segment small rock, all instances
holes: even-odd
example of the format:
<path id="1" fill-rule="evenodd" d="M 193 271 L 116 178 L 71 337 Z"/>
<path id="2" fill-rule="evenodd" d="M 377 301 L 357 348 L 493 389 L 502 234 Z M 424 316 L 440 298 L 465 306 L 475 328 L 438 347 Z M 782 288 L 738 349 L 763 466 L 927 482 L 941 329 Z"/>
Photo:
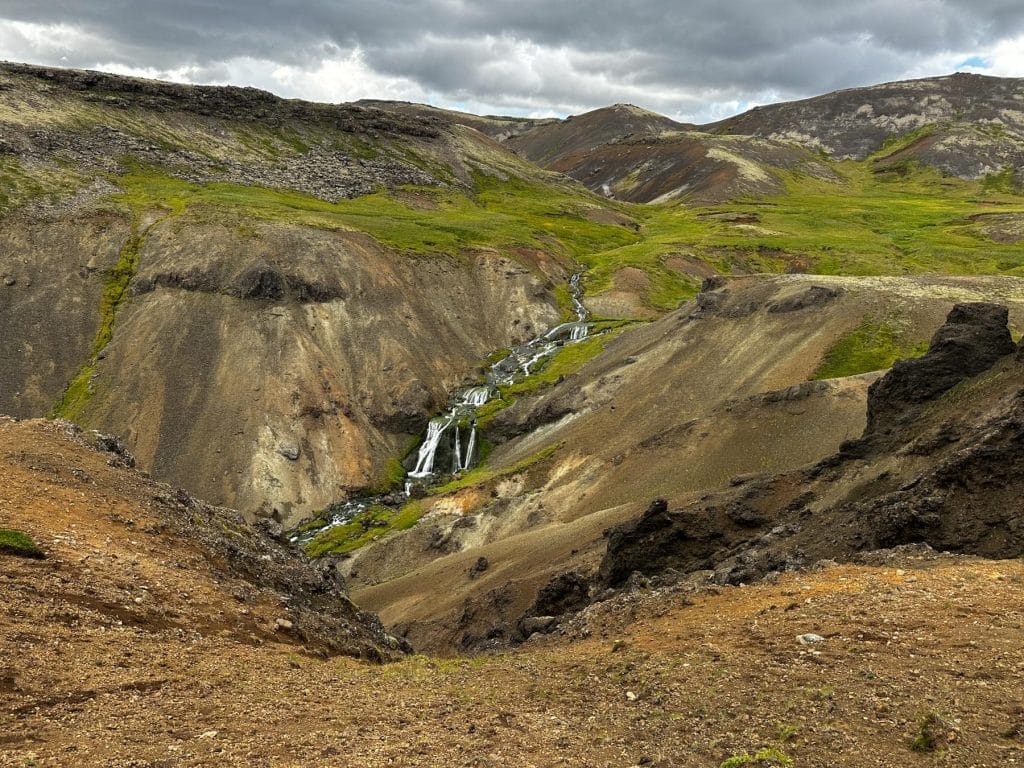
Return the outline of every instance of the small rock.
<path id="1" fill-rule="evenodd" d="M 520 628 L 523 635 L 528 637 L 536 633 L 544 634 L 554 628 L 558 621 L 557 617 L 549 616 L 540 616 L 538 617 L 527 617 L 521 620 L 520 624 Z"/>
<path id="2" fill-rule="evenodd" d="M 209 739 L 214 738 L 218 735 L 218 731 L 214 730 L 210 730 L 203 733 L 199 736 L 199 739 Z"/>
<path id="3" fill-rule="evenodd" d="M 810 645 L 819 643 L 825 640 L 824 636 L 812 633 L 808 633 L 797 636 L 797 641 L 802 645 Z"/>
<path id="4" fill-rule="evenodd" d="M 4 285 L 10 287 L 15 285 L 17 281 L 15 277 L 9 275 L 4 277 Z"/>
<path id="5" fill-rule="evenodd" d="M 480 556 L 469 571 L 469 579 L 475 579 L 489 568 L 489 562 L 487 558 Z"/>
<path id="6" fill-rule="evenodd" d="M 632 702 L 637 700 L 638 696 L 635 692 L 627 691 L 625 695 L 627 700 Z"/>
<path id="7" fill-rule="evenodd" d="M 291 461 L 295 461 L 299 458 L 300 452 L 298 446 L 292 444 L 280 446 L 279 451 L 280 455 Z"/>
<path id="8" fill-rule="evenodd" d="M 279 618 L 275 620 L 275 631 L 282 631 L 286 632 L 292 630 L 294 626 L 293 622 L 291 620 L 283 618 Z"/>

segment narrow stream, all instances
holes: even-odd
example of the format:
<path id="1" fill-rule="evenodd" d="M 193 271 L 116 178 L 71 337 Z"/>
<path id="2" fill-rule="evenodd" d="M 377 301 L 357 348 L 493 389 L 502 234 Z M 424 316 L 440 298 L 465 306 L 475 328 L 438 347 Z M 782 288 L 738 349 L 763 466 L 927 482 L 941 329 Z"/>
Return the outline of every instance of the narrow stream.
<path id="1" fill-rule="evenodd" d="M 577 320 L 560 324 L 521 345 L 512 348 L 507 356 L 491 365 L 485 376 L 485 384 L 457 389 L 453 394 L 446 411 L 430 420 L 426 433 L 418 449 L 414 466 L 408 472 L 404 487 L 404 496 L 409 497 L 415 484 L 426 487 L 442 477 L 471 469 L 479 459 L 477 417 L 478 409 L 500 394 L 498 387 L 511 385 L 534 373 L 562 347 L 585 340 L 590 332 L 589 314 L 583 303 L 580 274 L 574 274 L 569 281 L 569 290 Z M 304 544 L 326 529 L 348 523 L 371 507 L 393 498 L 394 493 L 381 496 L 356 498 L 330 505 L 328 523 L 322 527 L 294 534 L 289 538 L 293 543 Z"/>

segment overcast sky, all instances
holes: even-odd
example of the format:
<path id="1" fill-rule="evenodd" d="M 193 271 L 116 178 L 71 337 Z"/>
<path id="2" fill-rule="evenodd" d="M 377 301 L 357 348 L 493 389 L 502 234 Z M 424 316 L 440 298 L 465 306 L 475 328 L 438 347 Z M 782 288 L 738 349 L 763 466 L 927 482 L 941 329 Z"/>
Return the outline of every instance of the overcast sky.
<path id="1" fill-rule="evenodd" d="M 252 85 L 286 96 L 333 102 L 367 98 L 412 100 L 481 113 L 562 116 L 617 102 L 631 102 L 685 121 L 708 122 L 759 104 L 896 79 L 969 71 L 1024 77 L 1024 2 L 1018 0 L 761 0 L 757 2 L 719 0 L 301 0 L 0 0 L 0 59 L 102 70 L 185 82 Z"/>

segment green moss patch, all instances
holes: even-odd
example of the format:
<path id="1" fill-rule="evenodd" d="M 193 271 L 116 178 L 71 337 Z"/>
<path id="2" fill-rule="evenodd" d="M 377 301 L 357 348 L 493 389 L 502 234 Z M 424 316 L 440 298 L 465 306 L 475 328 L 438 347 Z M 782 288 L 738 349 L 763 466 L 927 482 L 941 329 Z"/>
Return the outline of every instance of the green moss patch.
<path id="1" fill-rule="evenodd" d="M 866 322 L 853 331 L 845 335 L 829 349 L 817 371 L 813 374 L 812 379 L 824 379 L 844 377 L 889 368 L 896 360 L 920 356 L 928 350 L 928 343 L 909 344 L 901 339 L 899 334 L 891 324 L 885 322 L 877 324 Z"/>
<path id="2" fill-rule="evenodd" d="M 305 552 L 309 557 L 314 558 L 329 554 L 342 554 L 356 550 L 382 535 L 395 531 L 406 530 L 415 525 L 426 511 L 421 500 L 412 500 L 396 510 L 380 505 L 372 506 L 348 523 L 326 529 L 316 536 L 305 545 Z"/>
<path id="3" fill-rule="evenodd" d="M 7 529 L 0 529 L 0 554 L 4 554 L 35 559 L 43 559 L 46 555 L 27 534 L 19 530 Z"/>
<path id="4" fill-rule="evenodd" d="M 499 469 L 492 469 L 485 466 L 481 463 L 477 467 L 445 484 L 430 489 L 430 495 L 442 495 L 470 487 L 478 486 L 498 478 L 523 472 L 538 464 L 553 455 L 563 445 L 557 442 L 540 450 L 510 467 Z"/>

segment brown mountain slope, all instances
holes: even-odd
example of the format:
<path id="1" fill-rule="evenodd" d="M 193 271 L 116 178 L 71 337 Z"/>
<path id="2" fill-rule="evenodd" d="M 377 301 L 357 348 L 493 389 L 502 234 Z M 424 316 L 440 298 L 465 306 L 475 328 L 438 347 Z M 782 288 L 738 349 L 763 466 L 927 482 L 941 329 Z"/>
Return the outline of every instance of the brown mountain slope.
<path id="1" fill-rule="evenodd" d="M 1024 516 L 1016 502 L 1024 482 L 1020 445 L 1024 437 L 1024 405 L 1021 395 L 1024 367 L 1006 326 L 1006 308 L 990 303 L 957 304 L 933 338 L 926 356 L 901 362 L 869 388 L 866 429 L 860 439 L 844 443 L 836 454 L 810 468 L 790 473 L 760 476 L 708 495 L 686 508 L 669 512 L 665 503 L 652 506 L 642 518 L 611 533 L 599 576 L 604 584 L 620 584 L 636 570 L 651 575 L 670 567 L 682 572 L 713 568 L 719 581 L 751 581 L 800 559 L 849 558 L 854 551 L 921 542 L 941 549 L 1003 558 L 1024 555 Z"/>
<path id="2" fill-rule="evenodd" d="M 564 173 L 604 196 L 638 203 L 661 202 L 680 198 L 695 202 L 718 202 L 739 197 L 783 193 L 782 181 L 771 172 L 773 168 L 798 171 L 825 178 L 835 178 L 833 172 L 810 153 L 791 144 L 746 137 L 724 137 L 696 132 L 694 128 L 629 105 L 616 105 L 533 128 L 506 141 L 514 150 L 545 168 Z"/>
<path id="3" fill-rule="evenodd" d="M 562 156 L 544 167 L 567 174 L 592 190 L 612 198 L 639 203 L 656 203 L 679 199 L 692 203 L 714 203 L 745 197 L 761 197 L 785 192 L 784 182 L 772 171 L 777 170 L 793 171 L 835 181 L 840 180 L 831 169 L 809 152 L 794 145 L 750 137 L 734 136 L 716 136 L 704 133 L 675 131 L 644 137 L 631 137 Z"/>
<path id="4" fill-rule="evenodd" d="M 752 135 L 789 142 L 824 151 L 836 158 L 863 159 L 881 149 L 887 140 L 921 130 L 927 133 L 903 149 L 902 159 L 913 158 L 952 175 L 971 179 L 998 172 L 1007 167 L 1020 168 L 1024 163 L 1024 80 L 958 73 L 950 76 L 897 82 L 840 91 L 800 101 L 761 106 L 739 115 L 702 128 L 713 133 Z"/>
<path id="5" fill-rule="evenodd" d="M 491 455 L 488 475 L 460 490 L 425 500 L 429 514 L 418 527 L 358 552 L 347 564 L 358 601 L 381 614 L 386 624 L 409 632 L 416 645 L 446 648 L 482 644 L 516 633 L 516 623 L 546 581 L 562 571 L 595 569 L 605 550 L 602 530 L 637 516 L 655 495 L 679 504 L 750 473 L 775 472 L 816 462 L 863 432 L 867 388 L 877 373 L 810 382 L 826 356 L 868 328 L 889 327 L 908 351 L 928 339 L 956 300 L 982 300 L 997 296 L 1011 307 L 1015 328 L 1024 323 L 1024 282 L 1003 278 L 833 278 L 789 275 L 730 279 L 664 319 L 621 334 L 591 363 L 546 391 L 523 399 L 491 421 L 488 435 L 501 443 Z M 486 571 L 472 571 L 480 556 L 487 560 Z"/>
<path id="6" fill-rule="evenodd" d="M 692 127 L 629 104 L 618 104 L 535 127 L 508 140 L 508 144 L 525 157 L 547 168 L 568 156 L 583 154 L 608 144 L 631 138 L 655 137 L 665 132 L 685 130 Z"/>
<path id="7" fill-rule="evenodd" d="M 0 423 L 0 520 L 29 528 L 49 556 L 42 561 L 0 556 L 0 766 L 238 766 L 268 768 L 322 765 L 633 766 L 704 768 L 763 752 L 802 765 L 899 766 L 942 759 L 980 766 L 1007 766 L 1022 757 L 1024 722 L 1019 704 L 1024 564 L 904 552 L 880 554 L 864 564 L 823 567 L 743 588 L 692 583 L 620 596 L 585 611 L 561 635 L 534 641 L 513 652 L 457 660 L 413 656 L 386 666 L 305 653 L 288 632 L 271 629 L 274 618 L 294 611 L 230 571 L 216 571 L 185 539 L 146 530 L 155 521 L 174 526 L 151 499 L 153 487 L 107 466 L 102 455 L 84 450 L 48 425 Z M 824 640 L 804 646 L 796 638 L 810 632 Z"/>
<path id="8" fill-rule="evenodd" d="M 116 439 L 82 431 L 67 422 L 19 421 L 0 416 L 0 529 L 24 532 L 40 547 L 46 559 L 28 561 L 1 551 L 0 586 L 5 607 L 0 644 L 0 678 L 28 670 L 18 662 L 28 648 L 62 630 L 78 634 L 96 647 L 103 645 L 103 638 L 121 633 L 151 634 L 169 645 L 215 637 L 246 645 L 279 643 L 320 653 L 342 653 L 380 660 L 400 656 L 400 643 L 386 635 L 375 617 L 360 612 L 345 595 L 344 583 L 332 567 L 311 563 L 273 535 L 272 526 L 247 524 L 238 512 L 201 503 L 182 490 L 154 482 L 129 468 L 135 461 Z M 105 664 L 117 665 L 119 655 L 94 656 L 92 678 L 98 683 L 106 675 Z M 49 666 L 35 669 L 40 691 L 54 691 L 45 681 L 54 669 Z M 2 684 L 5 702 L 11 702 L 10 680 Z M 159 678 L 159 668 L 146 669 L 148 679 Z M 25 621 L 31 632 L 13 631 Z"/>

